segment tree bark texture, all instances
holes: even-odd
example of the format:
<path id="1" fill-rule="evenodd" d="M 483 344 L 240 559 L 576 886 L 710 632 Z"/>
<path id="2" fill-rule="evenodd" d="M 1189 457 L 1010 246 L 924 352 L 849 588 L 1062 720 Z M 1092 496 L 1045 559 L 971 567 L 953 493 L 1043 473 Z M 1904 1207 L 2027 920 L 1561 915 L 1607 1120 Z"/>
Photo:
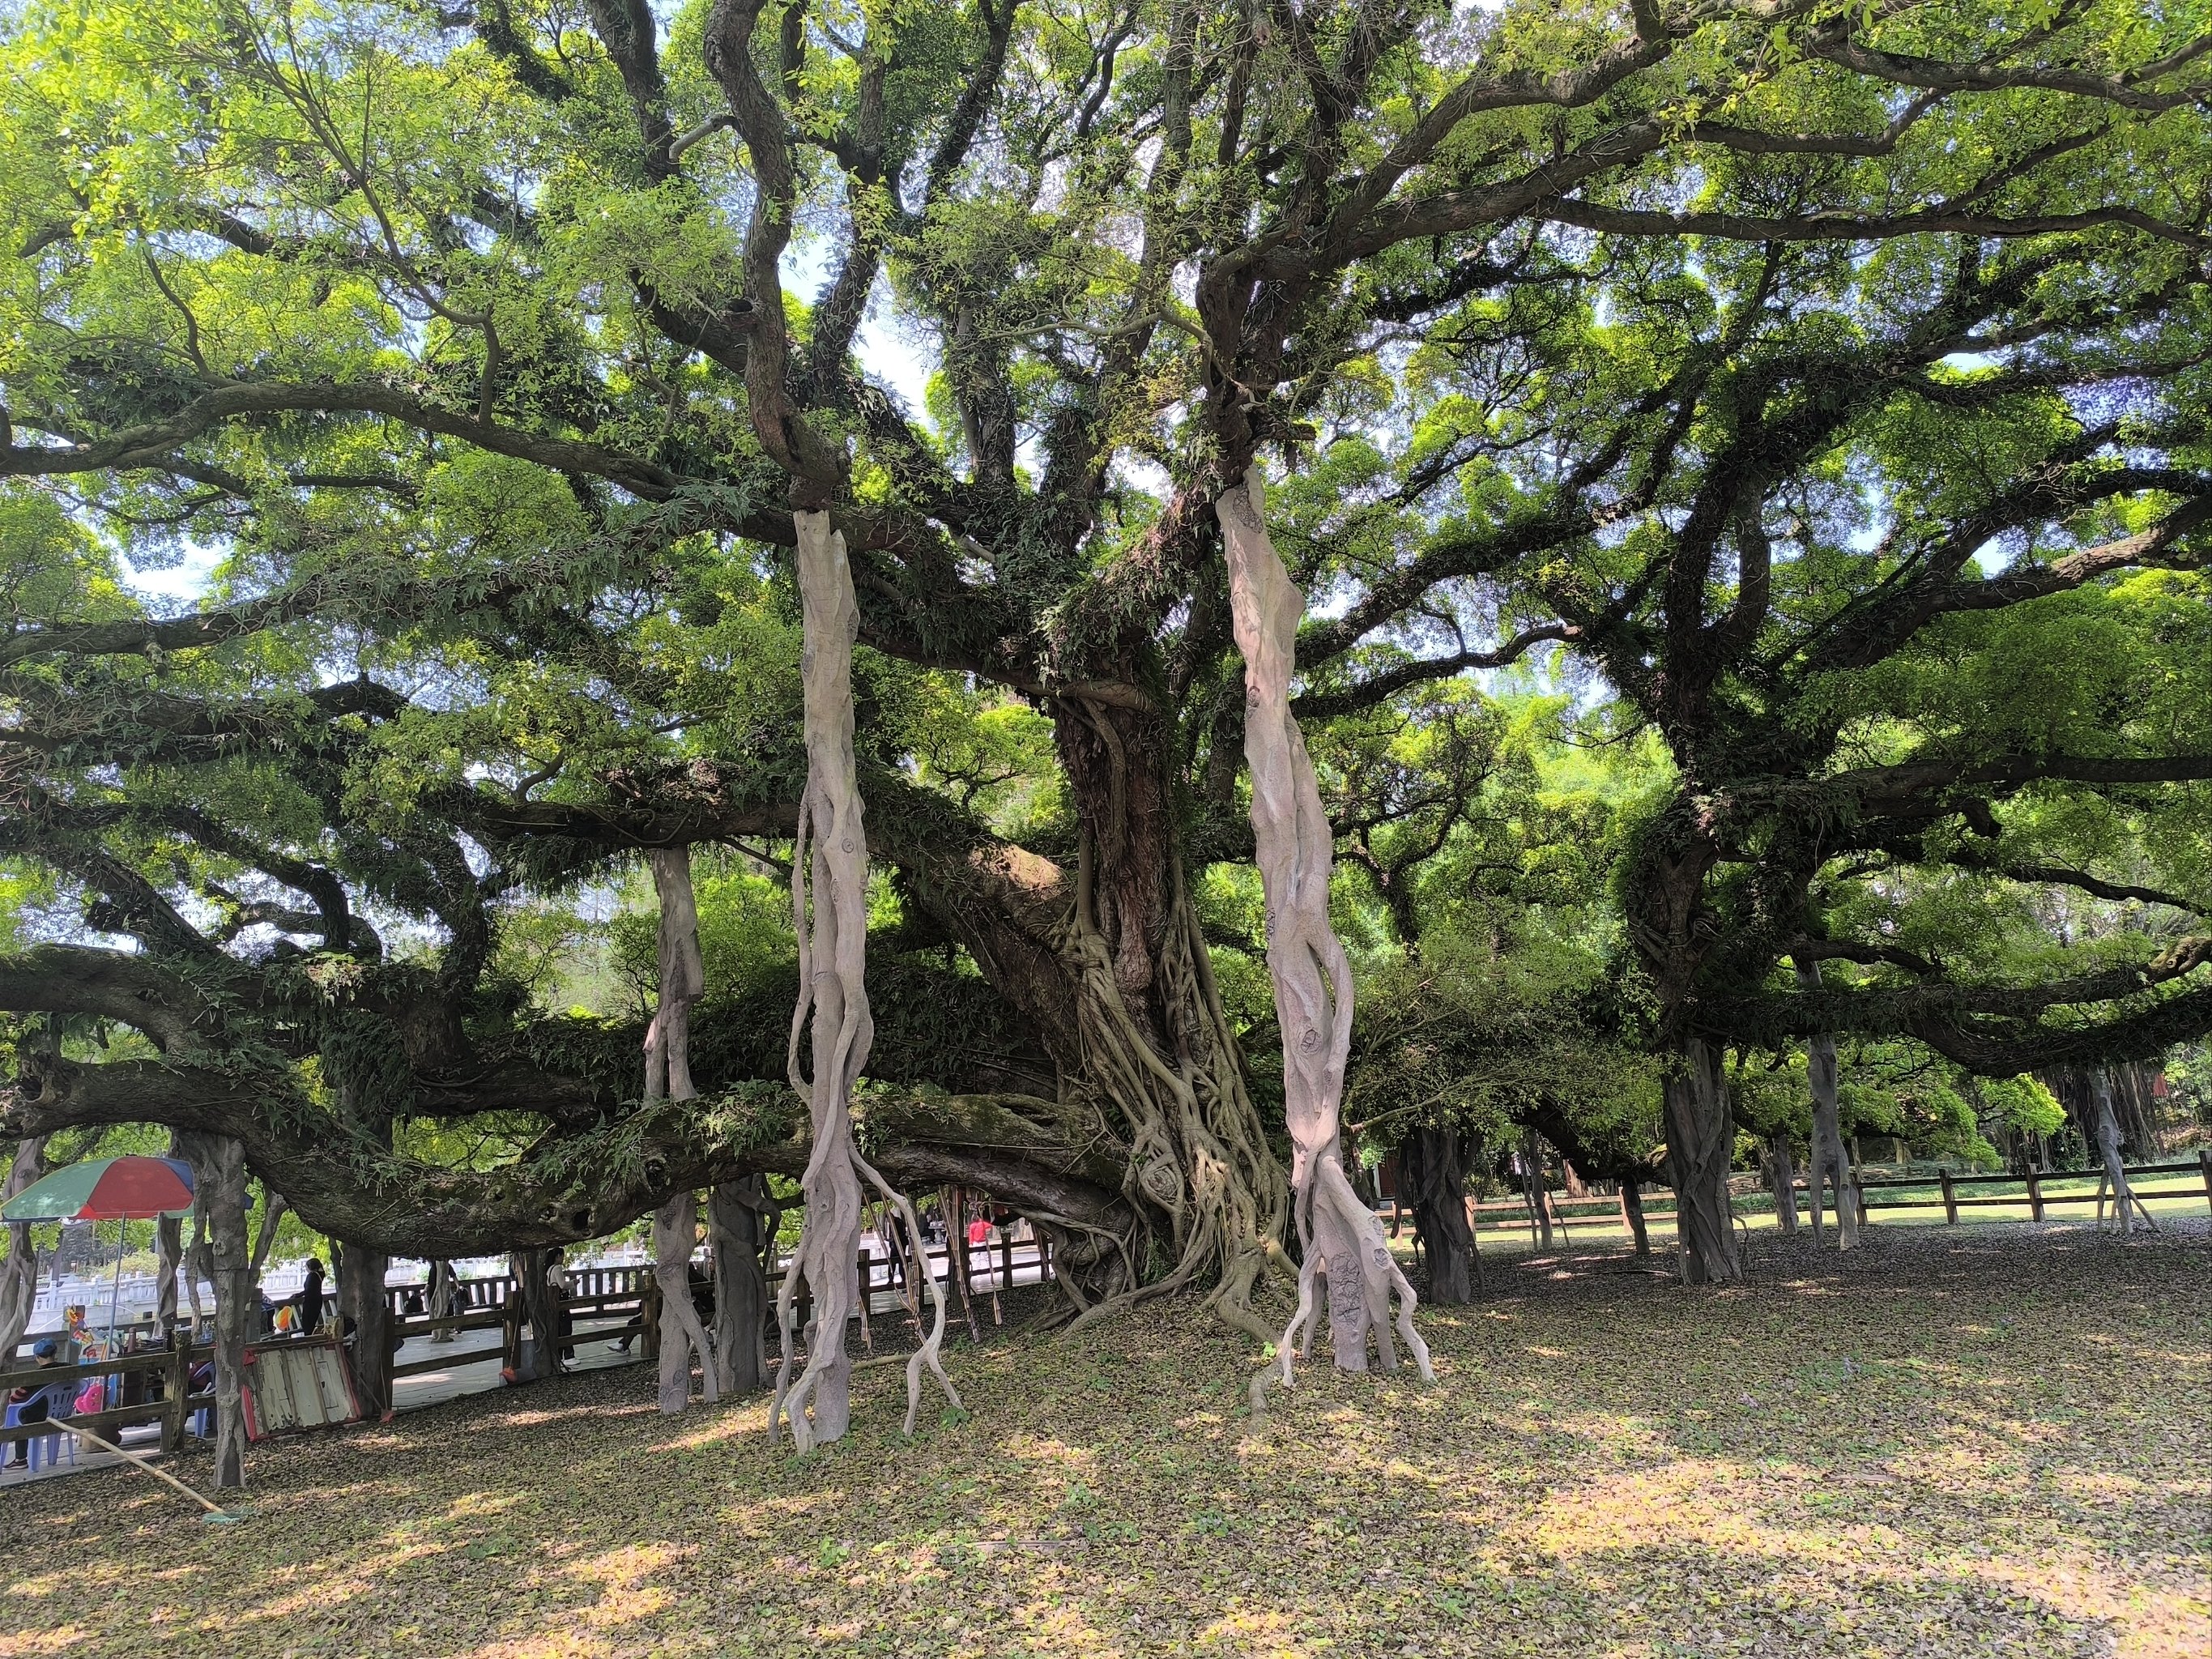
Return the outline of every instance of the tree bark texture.
<path id="1" fill-rule="evenodd" d="M 1521 1154 L 1524 1196 L 1529 1210 L 1534 1243 L 1546 1253 L 1553 1248 L 1553 1223 L 1547 1201 L 1541 1142 L 1535 1128 L 1524 1129 Z"/>
<path id="2" fill-rule="evenodd" d="M 1688 1038 L 1663 1088 L 1668 1160 L 1676 1196 L 1678 1248 L 1684 1282 L 1692 1285 L 1736 1283 L 1742 1277 L 1728 1186 L 1734 1147 L 1734 1129 L 1718 1048 L 1703 1038 Z"/>
<path id="3" fill-rule="evenodd" d="M 1649 1257 L 1650 1250 L 1647 1224 L 1644 1210 L 1639 1181 L 1632 1176 L 1623 1178 L 1620 1183 L 1620 1203 L 1624 1220 L 1632 1238 L 1634 1255 L 1640 1258 Z"/>
<path id="4" fill-rule="evenodd" d="M 216 1485 L 218 1490 L 244 1487 L 246 1431 L 243 1406 L 244 1364 L 252 1297 L 252 1273 L 246 1227 L 246 1181 L 243 1146 L 231 1137 L 193 1133 L 185 1138 L 182 1150 L 194 1169 L 196 1197 L 204 1204 L 215 1302 L 215 1358 Z"/>
<path id="5" fill-rule="evenodd" d="M 340 1330 L 350 1320 L 353 1332 L 351 1365 L 357 1395 L 365 1418 L 374 1421 L 386 1418 L 392 1407 L 392 1358 L 390 1305 L 385 1283 L 390 1259 L 386 1254 L 347 1241 L 337 1262 Z M 251 1294 L 252 1275 L 249 1261 L 246 1282 Z"/>
<path id="6" fill-rule="evenodd" d="M 764 1252 L 773 1241 L 774 1217 L 763 1177 L 751 1176 L 714 1187 L 708 1197 L 708 1233 L 713 1261 L 715 1296 L 714 1346 L 720 1390 L 730 1395 L 748 1395 L 766 1387 L 768 1377 L 764 1339 L 768 1305 Z"/>
<path id="7" fill-rule="evenodd" d="M 434 1259 L 429 1262 L 425 1301 L 427 1315 L 434 1320 L 451 1319 L 459 1315 L 459 1293 L 457 1276 L 450 1260 Z M 457 1340 L 457 1333 L 448 1329 L 434 1330 L 428 1338 L 431 1343 L 438 1345 L 450 1344 Z"/>
<path id="8" fill-rule="evenodd" d="M 2124 1160 L 2124 1139 L 2115 1109 L 2110 1071 L 2100 1066 L 2091 1080 L 2096 1107 L 2097 1142 L 2102 1167 L 2096 1220 L 2100 1230 L 2105 1225 L 2104 1188 L 2109 1184 L 2112 1202 L 2112 1226 L 2124 1238 L 2139 1229 L 2155 1233 L 2158 1227 L 2141 1200 L 2134 1194 Z"/>
<path id="9" fill-rule="evenodd" d="M 28 1224 L 10 1224 L 5 1229 L 9 1253 L 0 1267 L 0 1365 L 10 1365 L 15 1351 L 29 1325 L 35 1303 L 39 1258 Z M 14 1198 L 45 1175 L 45 1136 L 32 1136 L 16 1143 L 4 1182 L 0 1184 L 0 1204 Z"/>
<path id="10" fill-rule="evenodd" d="M 167 1214 L 155 1219 L 156 1327 L 165 1342 L 171 1337 L 179 1321 L 179 1276 L 184 1260 L 184 1217 Z M 167 1155 L 173 1158 L 183 1157 L 179 1135 L 172 1132 Z"/>
<path id="11" fill-rule="evenodd" d="M 513 1253 L 510 1259 L 520 1322 L 528 1323 L 533 1338 L 532 1349 L 518 1367 L 517 1382 L 533 1382 L 553 1377 L 559 1370 L 558 1311 L 550 1290 L 546 1250 L 533 1247 Z"/>
<path id="12" fill-rule="evenodd" d="M 844 541 L 825 511 L 794 511 L 803 629 L 802 672 L 808 777 L 797 821 L 792 878 L 800 982 L 787 1053 L 791 1082 L 807 1098 L 813 1146 L 802 1182 L 805 1205 L 801 1236 L 778 1297 L 776 1321 L 781 1356 L 769 1419 L 772 1437 L 785 1421 L 799 1451 L 842 1437 L 849 1425 L 850 1360 L 847 1329 L 856 1309 L 863 1174 L 914 1223 L 910 1206 L 860 1158 L 853 1130 L 850 1096 L 872 1049 L 873 1028 L 865 983 L 867 853 L 854 751 L 851 659 L 860 622 Z M 934 1328 L 908 1365 L 908 1433 L 918 1413 L 920 1370 L 927 1364 L 956 1406 L 958 1400 L 939 1358 L 945 1317 L 941 1290 Z M 811 1294 L 813 1315 L 803 1370 L 794 1366 L 793 1310 L 802 1285 Z M 811 1036 L 811 1074 L 799 1064 L 802 1039 Z"/>
<path id="13" fill-rule="evenodd" d="M 1466 1194 L 1467 1147 L 1458 1130 L 1449 1126 L 1423 1126 L 1414 1128 L 1400 1145 L 1400 1168 L 1410 1194 L 1417 1231 L 1427 1259 L 1429 1270 L 1428 1301 L 1436 1305 L 1462 1305 L 1473 1302 L 1475 1241 L 1468 1218 Z"/>
<path id="14" fill-rule="evenodd" d="M 1285 1109 L 1292 1147 L 1292 1212 L 1304 1251 L 1297 1309 L 1279 1344 L 1281 1378 L 1289 1382 L 1292 1358 L 1325 1302 L 1334 1362 L 1344 1370 L 1365 1370 L 1371 1337 L 1386 1370 L 1398 1366 L 1388 1320 L 1391 1294 L 1398 1297 L 1398 1327 L 1425 1381 L 1433 1380 L 1427 1349 L 1413 1324 L 1414 1292 L 1392 1258 L 1381 1218 L 1358 1197 L 1343 1167 L 1340 1108 L 1354 1008 L 1350 967 L 1328 915 L 1333 833 L 1288 696 L 1304 600 L 1267 534 L 1259 481 L 1249 473 L 1216 502 L 1227 556 L 1234 633 L 1246 666 L 1245 750 L 1252 782 L 1251 818 L 1266 902 L 1268 968 L 1284 1044 Z M 1253 1401 L 1261 1401 L 1265 1372 L 1254 1380 Z"/>
<path id="15" fill-rule="evenodd" d="M 697 1097 L 689 1063 L 690 1010 L 703 993 L 703 965 L 698 941 L 696 908 L 687 848 L 660 848 L 647 854 L 659 900 L 657 1006 L 646 1038 L 646 1100 L 684 1102 Z M 655 1280 L 662 1299 L 658 1358 L 658 1403 L 663 1413 L 680 1413 L 690 1403 L 691 1365 L 697 1360 L 706 1401 L 718 1402 L 720 1392 L 716 1364 L 690 1293 L 690 1269 L 697 1235 L 697 1194 L 688 1190 L 672 1194 L 654 1212 L 651 1233 Z"/>
<path id="16" fill-rule="evenodd" d="M 1773 1133 L 1769 1142 L 1770 1171 L 1778 1228 L 1783 1234 L 1794 1236 L 1798 1229 L 1799 1218 L 1795 1187 L 1796 1176 L 1790 1136 L 1785 1128 Z"/>
<path id="17" fill-rule="evenodd" d="M 658 1403 L 663 1413 L 681 1413 L 690 1402 L 691 1366 L 698 1363 L 705 1401 L 714 1404 L 720 1397 L 719 1371 L 690 1288 L 690 1263 L 697 1239 L 697 1197 L 687 1191 L 673 1196 L 654 1213 L 652 1230 L 655 1281 L 662 1298 L 658 1352 Z"/>
<path id="18" fill-rule="evenodd" d="M 1807 1046 L 1808 1085 L 1812 1098 L 1812 1125 L 1808 1183 L 1812 1226 L 1816 1244 L 1823 1242 L 1822 1204 L 1824 1185 L 1832 1188 L 1838 1249 L 1853 1249 L 1858 1243 L 1858 1207 L 1853 1164 L 1840 1128 L 1838 1055 L 1833 1037 L 1822 1035 L 1808 1040 Z M 1799 987 L 1818 990 L 1822 977 L 1817 961 L 1797 964 L 1796 975 Z"/>
<path id="19" fill-rule="evenodd" d="M 264 1183 L 260 1225 L 255 1236 L 251 1263 L 255 1285 L 258 1290 L 278 1232 L 279 1224 L 289 1207 L 283 1195 Z"/>

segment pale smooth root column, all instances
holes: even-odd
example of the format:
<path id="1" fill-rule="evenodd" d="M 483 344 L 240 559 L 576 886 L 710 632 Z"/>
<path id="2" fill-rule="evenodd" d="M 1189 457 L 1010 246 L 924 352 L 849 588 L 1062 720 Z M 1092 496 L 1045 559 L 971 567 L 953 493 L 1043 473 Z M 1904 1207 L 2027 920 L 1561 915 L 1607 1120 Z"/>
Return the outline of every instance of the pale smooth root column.
<path id="1" fill-rule="evenodd" d="M 1334 839 L 1301 733 L 1288 704 L 1297 633 L 1305 605 L 1266 532 L 1259 481 L 1249 473 L 1216 502 L 1227 558 L 1235 636 L 1246 666 L 1246 757 L 1253 781 L 1251 816 L 1267 908 L 1268 967 L 1284 1043 L 1285 1111 L 1293 1146 L 1292 1204 L 1304 1252 L 1297 1310 L 1279 1345 L 1281 1377 L 1289 1382 L 1293 1352 L 1310 1341 L 1319 1293 L 1325 1297 L 1334 1362 L 1342 1370 L 1365 1370 L 1370 1335 L 1386 1370 L 1398 1366 L 1390 1335 L 1389 1297 L 1399 1297 L 1397 1327 L 1425 1381 L 1432 1378 L 1427 1347 L 1413 1325 L 1414 1292 L 1390 1255 L 1382 1221 L 1358 1196 L 1343 1169 L 1340 1110 L 1354 1006 L 1350 968 L 1328 914 Z"/>
<path id="2" fill-rule="evenodd" d="M 873 1027 L 865 984 L 867 854 L 854 751 L 850 661 L 860 624 L 846 545 L 827 512 L 794 511 L 803 624 L 802 681 L 808 774 L 794 842 L 793 888 L 800 984 L 787 1052 L 791 1082 L 807 1100 L 813 1141 L 803 1182 L 805 1207 L 801 1238 L 778 1296 L 776 1320 L 781 1354 L 770 1419 L 771 1435 L 787 1420 L 798 1450 L 842 1437 L 849 1425 L 852 1361 L 846 1346 L 848 1325 L 857 1307 L 863 1177 L 900 1208 L 915 1238 L 921 1233 L 912 1206 L 860 1158 L 853 1132 L 850 1097 L 872 1049 Z M 939 1358 L 946 1314 L 942 1288 L 932 1279 L 937 1311 L 933 1332 L 908 1364 L 909 1434 L 918 1416 L 921 1369 L 927 1364 L 956 1407 L 960 1403 Z M 814 1315 L 805 1366 L 794 1376 L 794 1306 L 801 1282 L 811 1291 Z M 802 1038 L 811 1036 L 811 1077 L 799 1063 Z"/>

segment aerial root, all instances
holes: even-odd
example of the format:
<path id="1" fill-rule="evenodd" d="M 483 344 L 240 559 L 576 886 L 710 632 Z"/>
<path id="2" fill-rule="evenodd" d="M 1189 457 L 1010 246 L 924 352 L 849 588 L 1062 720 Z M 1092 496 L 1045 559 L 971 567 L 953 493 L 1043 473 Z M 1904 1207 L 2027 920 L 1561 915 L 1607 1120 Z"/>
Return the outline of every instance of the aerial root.
<path id="1" fill-rule="evenodd" d="M 921 1399 L 921 1375 L 925 1365 L 936 1377 L 953 1409 L 965 1410 L 959 1395 L 942 1363 L 941 1348 L 947 1323 L 949 1302 L 939 1277 L 924 1268 L 934 1307 L 932 1330 L 915 1353 L 908 1358 L 906 1367 L 908 1398 L 903 1431 L 909 1437 L 915 1432 Z M 896 1206 L 912 1239 L 921 1237 L 918 1217 L 908 1198 L 893 1189 L 881 1175 L 855 1151 L 854 1161 L 860 1171 L 887 1200 Z M 923 1252 L 921 1258 L 926 1265 L 927 1254 Z M 947 1275 L 951 1271 L 948 1252 Z"/>
<path id="2" fill-rule="evenodd" d="M 1297 1306 L 1277 1343 L 1274 1362 L 1255 1372 L 1248 1385 L 1248 1400 L 1255 1417 L 1265 1416 L 1267 1388 L 1277 1379 L 1286 1389 L 1294 1386 L 1293 1359 L 1310 1353 L 1321 1304 L 1320 1281 L 1327 1279 L 1327 1252 L 1322 1241 L 1334 1235 L 1340 1245 L 1339 1259 L 1359 1263 L 1359 1283 L 1327 1286 L 1328 1297 L 1358 1296 L 1364 1308 L 1362 1368 L 1365 1331 L 1372 1330 L 1383 1369 L 1395 1371 L 1399 1366 L 1389 1334 L 1394 1322 L 1424 1384 L 1436 1382 L 1431 1353 L 1414 1322 L 1418 1296 L 1389 1252 L 1381 1220 L 1360 1203 L 1339 1167 L 1324 1164 L 1298 1196 L 1297 1218 L 1306 1255 L 1299 1273 Z M 1392 1297 L 1397 1301 L 1395 1322 L 1389 1316 Z"/>

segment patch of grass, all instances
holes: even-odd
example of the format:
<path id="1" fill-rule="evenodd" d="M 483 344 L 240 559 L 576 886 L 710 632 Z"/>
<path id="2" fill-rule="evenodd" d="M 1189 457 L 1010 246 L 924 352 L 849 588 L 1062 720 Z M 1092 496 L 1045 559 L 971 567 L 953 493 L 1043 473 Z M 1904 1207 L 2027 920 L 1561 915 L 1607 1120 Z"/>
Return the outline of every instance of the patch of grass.
<path id="1" fill-rule="evenodd" d="M 1486 1301 L 1423 1314 L 1440 1386 L 1304 1365 L 1264 1425 L 1243 1417 L 1240 1382 L 1255 1358 L 1174 1305 L 1068 1341 L 956 1347 L 950 1358 L 969 1410 L 902 1439 L 903 1377 L 879 1370 L 856 1380 L 854 1436 L 836 1456 L 799 1461 L 767 1445 L 763 1401 L 659 1416 L 643 1367 L 453 1402 L 382 1425 L 255 1448 L 252 1519 L 212 1530 L 143 1476 L 103 1470 L 11 1490 L 0 1507 L 0 1656 L 434 1655 L 488 1659 L 716 1655 L 1376 1655 L 2190 1656 L 2212 1649 L 2212 1256 L 2203 1224 L 2125 1248 L 2076 1226 L 2026 1231 L 1878 1225 L 1850 1259 L 1758 1235 L 1752 1282 L 1729 1292 L 1686 1291 L 1611 1249 L 1502 1255 L 1486 1240 Z"/>

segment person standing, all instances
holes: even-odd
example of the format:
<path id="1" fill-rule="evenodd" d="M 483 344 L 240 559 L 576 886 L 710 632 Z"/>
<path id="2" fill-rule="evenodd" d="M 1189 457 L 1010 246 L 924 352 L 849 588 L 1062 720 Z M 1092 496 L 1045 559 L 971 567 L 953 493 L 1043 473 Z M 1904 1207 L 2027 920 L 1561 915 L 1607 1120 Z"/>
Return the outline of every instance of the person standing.
<path id="1" fill-rule="evenodd" d="M 318 1334 L 323 1322 L 325 1270 L 319 1258 L 311 1256 L 308 1261 L 299 1301 L 301 1332 L 311 1336 Z"/>
<path id="2" fill-rule="evenodd" d="M 967 1227 L 967 1240 L 969 1246 L 969 1271 L 972 1283 L 976 1259 L 980 1255 L 986 1273 L 994 1273 L 989 1250 L 992 1228 L 987 1217 L 980 1209 L 969 1222 Z"/>

